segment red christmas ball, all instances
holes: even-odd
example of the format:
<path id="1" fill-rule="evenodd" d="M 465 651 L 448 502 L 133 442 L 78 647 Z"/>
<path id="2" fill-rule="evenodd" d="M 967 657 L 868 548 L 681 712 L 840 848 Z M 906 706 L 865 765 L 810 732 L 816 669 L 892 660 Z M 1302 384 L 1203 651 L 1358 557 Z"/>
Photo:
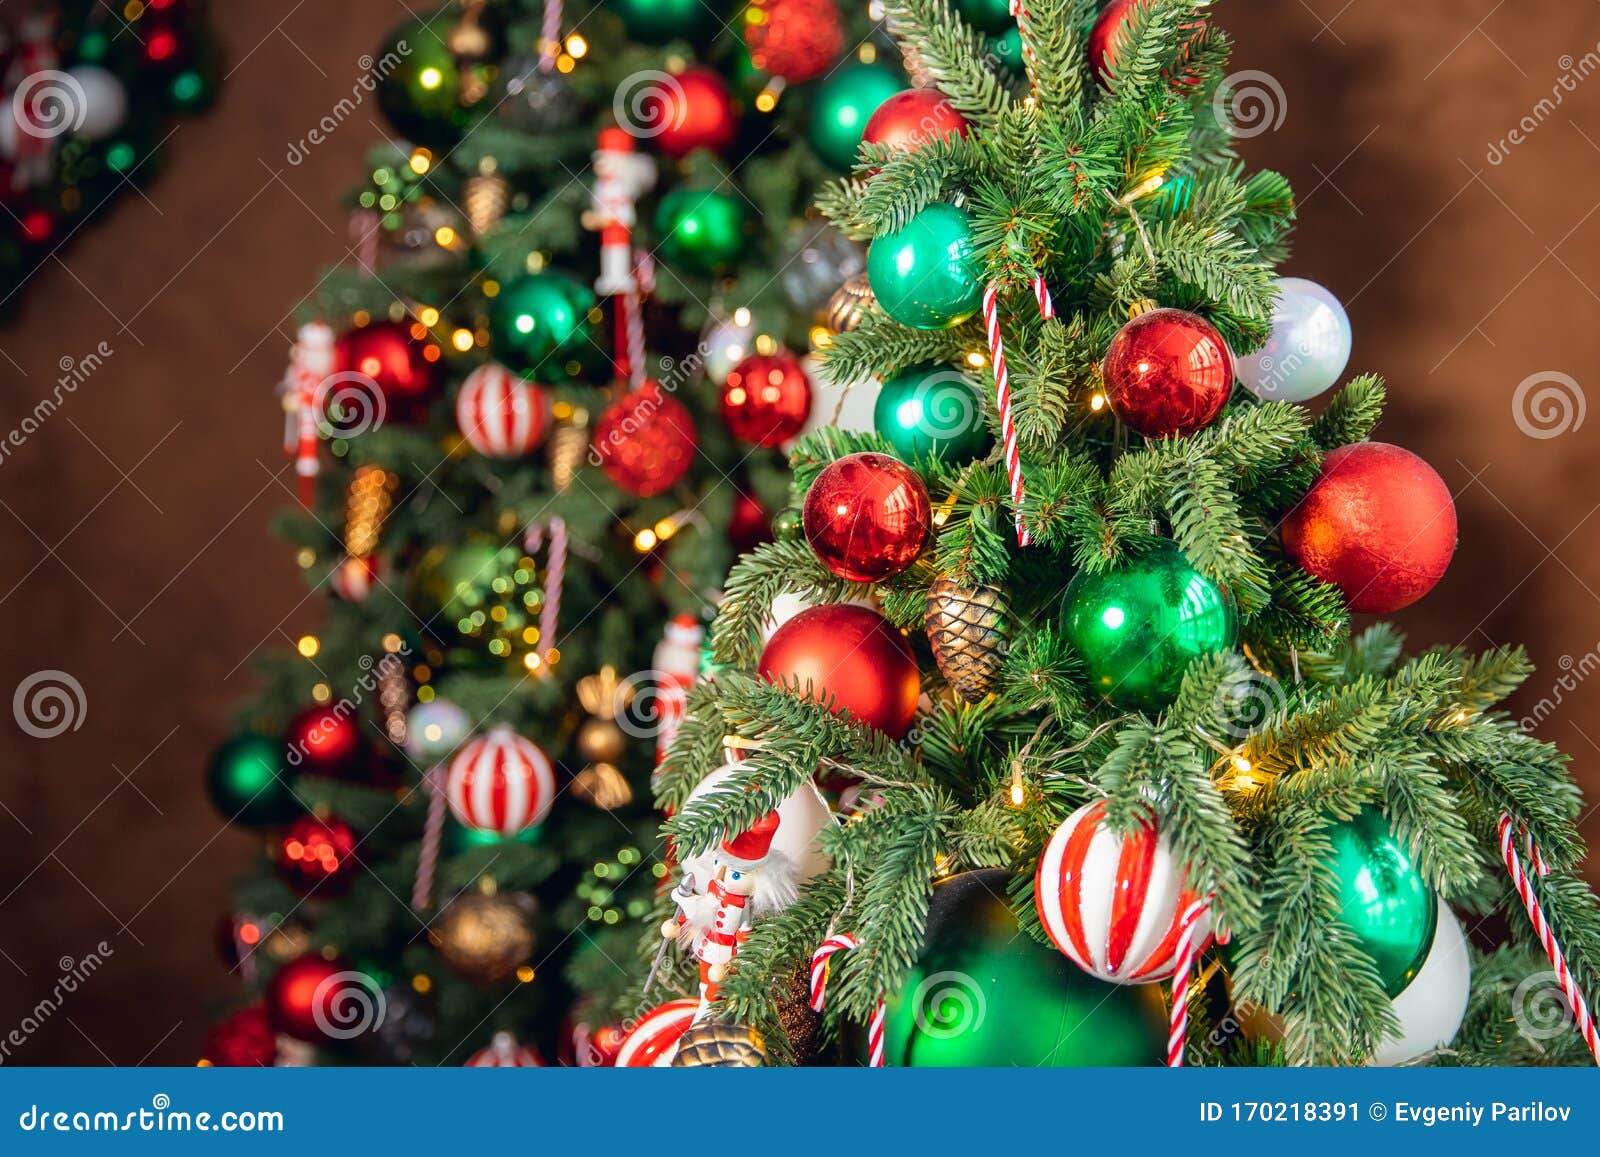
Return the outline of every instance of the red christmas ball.
<path id="1" fill-rule="evenodd" d="M 202 1055 L 214 1067 L 272 1067 L 277 1057 L 276 1041 L 264 1007 L 258 1005 L 240 1009 L 208 1029 Z"/>
<path id="2" fill-rule="evenodd" d="M 357 778 L 366 768 L 368 750 L 355 713 L 346 705 L 327 704 L 308 707 L 292 719 L 286 735 L 287 765 L 295 770 L 333 778 Z"/>
<path id="3" fill-rule="evenodd" d="M 913 720 L 920 691 L 920 675 L 909 644 L 878 612 L 857 604 L 819 606 L 798 612 L 770 637 L 759 660 L 759 674 L 768 681 L 800 692 L 806 699 L 832 700 L 834 711 L 845 712 L 895 738 L 903 737 Z"/>
<path id="4" fill-rule="evenodd" d="M 355 834 L 348 824 L 334 816 L 324 819 L 308 814 L 299 817 L 289 825 L 278 839 L 275 856 L 280 873 L 291 888 L 303 895 L 315 894 L 322 897 L 332 897 L 343 893 L 353 881 L 356 864 L 354 853 L 356 842 Z"/>
<path id="5" fill-rule="evenodd" d="M 681 157 L 700 147 L 719 153 L 734 140 L 737 122 L 732 96 L 726 83 L 717 72 L 702 66 L 691 66 L 651 87 L 640 101 L 639 124 L 626 126 L 635 136 L 653 139 L 657 148 L 671 157 Z"/>
<path id="6" fill-rule="evenodd" d="M 269 1023 L 274 1030 L 307 1042 L 316 1043 L 340 1038 L 340 1029 L 349 1014 L 344 1004 L 357 993 L 364 993 L 369 1002 L 372 998 L 371 981 L 340 958 L 328 959 L 319 954 L 307 953 L 284 962 L 267 987 L 265 1003 Z"/>
<path id="7" fill-rule="evenodd" d="M 611 480 L 622 489 L 638 497 L 648 497 L 664 492 L 677 482 L 691 466 L 698 443 L 693 420 L 687 408 L 651 380 L 639 389 L 625 395 L 602 414 L 595 427 L 591 454 Z"/>
<path id="8" fill-rule="evenodd" d="M 745 553 L 764 543 L 772 540 L 771 519 L 767 512 L 753 495 L 741 489 L 736 496 L 727 528 L 729 541 L 738 553 Z"/>
<path id="9" fill-rule="evenodd" d="M 934 88 L 917 88 L 898 92 L 880 104 L 868 121 L 863 134 L 863 141 L 889 147 L 901 153 L 915 151 L 932 138 L 953 135 L 966 136 L 968 123 L 946 96 Z"/>
<path id="10" fill-rule="evenodd" d="M 1457 544 L 1457 517 L 1448 486 L 1428 463 L 1408 450 L 1390 444 L 1371 442 L 1346 445 L 1326 454 L 1319 478 L 1281 525 L 1282 543 L 1292 559 L 1311 575 L 1341 589 L 1352 611 L 1384 614 L 1404 609 L 1428 593 L 1443 577 Z"/>
<path id="11" fill-rule="evenodd" d="M 815 554 L 832 574 L 856 582 L 878 582 L 906 570 L 920 555 L 932 526 L 931 502 L 921 479 L 909 466 L 888 455 L 872 452 L 851 454 L 830 464 L 818 475 L 806 494 L 802 517 L 804 532 Z"/>
<path id="12" fill-rule="evenodd" d="M 752 65 L 757 69 L 791 83 L 800 83 L 822 76 L 839 56 L 844 46 L 844 26 L 835 0 L 756 0 L 745 10 L 745 40 Z"/>
<path id="13" fill-rule="evenodd" d="M 1156 309 L 1133 318 L 1114 337 L 1104 360 L 1103 373 L 1106 399 L 1117 416 L 1137 433 L 1154 438 L 1193 432 L 1210 424 L 1226 405 L 1234 384 L 1234 359 L 1224 339 L 1209 322 L 1195 314 L 1176 309 Z"/>
<path id="14" fill-rule="evenodd" d="M 753 355 L 740 362 L 729 374 L 722 386 L 720 400 L 721 413 L 731 432 L 740 442 L 763 447 L 774 447 L 793 438 L 804 428 L 810 413 L 813 392 L 811 383 L 799 359 L 791 352 L 782 350 L 770 355 Z"/>
<path id="15" fill-rule="evenodd" d="M 372 395 L 380 408 L 371 424 L 380 424 L 382 420 L 409 421 L 420 418 L 438 383 L 436 367 L 441 351 L 437 345 L 426 339 L 426 328 L 396 322 L 378 321 L 346 332 L 338 339 L 335 349 L 335 374 L 350 375 L 328 391 L 331 400 L 338 400 L 346 389 L 356 389 Z"/>
<path id="16" fill-rule="evenodd" d="M 1094 24 L 1089 35 L 1088 48 L 1090 60 L 1099 76 L 1106 77 L 1116 61 L 1124 24 L 1137 5 L 1150 3 L 1150 0 L 1110 0 Z"/>

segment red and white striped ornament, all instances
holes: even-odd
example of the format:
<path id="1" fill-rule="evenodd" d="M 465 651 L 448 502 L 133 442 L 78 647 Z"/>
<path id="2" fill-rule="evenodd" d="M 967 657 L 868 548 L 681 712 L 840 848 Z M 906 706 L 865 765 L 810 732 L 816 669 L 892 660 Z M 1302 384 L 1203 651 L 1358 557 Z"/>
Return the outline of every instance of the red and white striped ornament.
<path id="1" fill-rule="evenodd" d="M 679 1039 L 691 1024 L 698 1007 L 697 999 L 684 998 L 666 1002 L 647 1013 L 629 1033 L 618 1051 L 613 1067 L 661 1067 L 669 1064 Z"/>
<path id="2" fill-rule="evenodd" d="M 547 399 L 543 387 L 526 381 L 499 363 L 489 362 L 473 370 L 462 383 L 456 399 L 455 412 L 459 432 L 474 450 L 490 458 L 515 458 L 529 453 L 543 442 L 550 424 Z"/>
<path id="3" fill-rule="evenodd" d="M 860 941 L 854 934 L 830 932 L 813 954 L 810 971 L 810 1006 L 813 1011 L 822 1012 L 825 1006 L 830 959 L 835 953 L 859 947 Z M 885 998 L 880 994 L 875 1001 L 868 1025 L 869 1067 L 885 1067 L 884 1041 L 886 1008 Z"/>
<path id="4" fill-rule="evenodd" d="M 446 783 L 447 800 L 454 816 L 467 827 L 508 837 L 541 822 L 549 812 L 556 794 L 555 774 L 548 758 L 538 746 L 513 732 L 509 726 L 502 725 L 468 742 L 450 762 Z"/>
<path id="5" fill-rule="evenodd" d="M 510 1033 L 498 1032 L 494 1036 L 490 1045 L 473 1054 L 465 1063 L 463 1067 L 544 1067 L 544 1061 L 532 1047 L 518 1043 Z"/>
<path id="6" fill-rule="evenodd" d="M 1001 422 L 1004 458 L 1014 511 L 1016 539 L 1020 547 L 1031 546 L 1032 538 L 1024 523 L 1025 486 L 1023 477 L 1006 360 L 998 310 L 998 285 L 991 281 L 983 290 L 981 301 L 996 390 L 996 403 Z"/>
<path id="7" fill-rule="evenodd" d="M 1167 841 L 1152 825 L 1122 837 L 1105 822 L 1106 803 L 1097 800 L 1077 810 L 1062 823 L 1045 847 L 1036 871 L 1036 910 L 1055 947 L 1086 971 L 1103 980 L 1119 983 L 1145 983 L 1168 979 L 1178 971 L 1185 949 L 1197 956 L 1212 940 L 1209 915 L 1188 916 L 1198 897 L 1190 889 Z"/>

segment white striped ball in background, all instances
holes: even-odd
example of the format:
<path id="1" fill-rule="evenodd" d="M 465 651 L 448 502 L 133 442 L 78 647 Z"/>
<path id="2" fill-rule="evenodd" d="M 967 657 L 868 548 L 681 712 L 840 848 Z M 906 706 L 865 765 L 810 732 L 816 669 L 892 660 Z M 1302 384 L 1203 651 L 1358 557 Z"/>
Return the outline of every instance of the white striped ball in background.
<path id="1" fill-rule="evenodd" d="M 556 788 L 555 772 L 547 756 L 537 745 L 513 732 L 509 726 L 501 725 L 468 742 L 450 762 L 445 792 L 452 813 L 463 825 L 477 830 L 494 832 L 507 837 L 543 821 L 555 800 Z"/>
<path id="2" fill-rule="evenodd" d="M 543 442 L 550 425 L 548 397 L 541 386 L 526 381 L 502 365 L 491 362 L 474 369 L 462 383 L 456 399 L 455 412 L 459 432 L 472 448 L 484 456 L 495 458 L 515 458 L 531 452 Z"/>

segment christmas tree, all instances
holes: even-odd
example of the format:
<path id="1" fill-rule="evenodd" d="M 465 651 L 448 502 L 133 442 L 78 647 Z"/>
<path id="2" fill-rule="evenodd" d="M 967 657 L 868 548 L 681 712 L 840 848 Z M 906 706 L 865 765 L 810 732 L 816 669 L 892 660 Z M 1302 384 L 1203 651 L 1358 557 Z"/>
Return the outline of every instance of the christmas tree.
<path id="1" fill-rule="evenodd" d="M 822 179 L 847 167 L 874 103 L 904 84 L 830 0 L 774 0 L 732 18 L 700 0 L 632 0 L 604 6 L 464 1 L 406 22 L 377 47 L 356 96 L 377 102 L 395 130 L 352 195 L 352 260 L 327 273 L 303 306 L 284 396 L 286 448 L 308 504 L 282 519 L 314 594 L 330 596 L 320 624 L 262 663 L 263 688 L 210 768 L 211 791 L 224 816 L 267 832 L 267 853 L 241 888 L 223 934 L 253 1001 L 218 1025 L 206 1055 L 215 1064 L 315 1057 L 382 1063 L 525 1063 L 572 1054 L 593 1002 L 612 1001 L 628 983 L 636 927 L 657 887 L 649 777 L 699 664 L 702 623 L 736 553 L 767 539 L 788 487 L 780 445 L 833 408 L 795 353 L 840 281 L 861 271 L 861 249 L 806 213 Z"/>
<path id="2" fill-rule="evenodd" d="M 131 4 L 121 11 L 90 0 L 27 5 L 25 12 L 8 11 L 0 23 L 0 91 L 5 111 L 0 114 L 0 202 L 5 209 L 0 240 L 0 296 L 8 299 L 20 289 L 33 269 L 130 183 L 143 184 L 158 166 L 158 155 L 173 130 L 167 125 L 174 115 L 202 110 L 214 97 L 219 59 L 202 6 L 182 0 L 160 0 Z"/>
<path id="3" fill-rule="evenodd" d="M 738 1039 L 772 1060 L 890 1064 L 1586 1064 L 1597 1047 L 1587 1003 L 1600 968 L 1600 911 L 1580 877 L 1579 798 L 1560 755 L 1495 708 L 1530 672 L 1522 651 L 1404 653 L 1395 628 L 1351 616 L 1401 611 L 1440 580 L 1456 543 L 1455 507 L 1439 475 L 1409 451 L 1372 440 L 1386 392 L 1373 375 L 1340 382 L 1351 345 L 1343 309 L 1320 285 L 1277 275 L 1295 210 L 1288 182 L 1235 157 L 1226 41 L 1200 0 L 1025 0 L 1014 9 L 988 0 L 887 0 L 887 18 L 920 79 L 918 133 L 862 148 L 855 175 L 828 188 L 819 202 L 842 232 L 867 243 L 871 304 L 825 351 L 839 379 L 883 378 L 875 433 L 813 432 L 791 454 L 801 529 L 744 556 L 733 569 L 712 634 L 711 663 L 657 779 L 671 844 L 687 868 L 643 939 L 656 968 L 624 1015 L 638 1018 L 621 1063 L 656 1063 Z"/>

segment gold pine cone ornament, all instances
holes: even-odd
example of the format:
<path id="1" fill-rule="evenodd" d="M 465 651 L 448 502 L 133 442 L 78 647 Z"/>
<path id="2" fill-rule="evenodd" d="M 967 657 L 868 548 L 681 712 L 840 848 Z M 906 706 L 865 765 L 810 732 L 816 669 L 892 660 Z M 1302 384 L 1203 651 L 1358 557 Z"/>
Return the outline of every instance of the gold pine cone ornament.
<path id="1" fill-rule="evenodd" d="M 1011 629 L 1010 615 L 1002 589 L 989 585 L 967 586 L 943 577 L 929 587 L 924 624 L 938 669 L 962 700 L 973 703 L 980 701 L 989 693 L 1007 654 Z"/>
<path id="2" fill-rule="evenodd" d="M 761 1034 L 754 1029 L 744 1025 L 708 1020 L 687 1029 L 679 1039 L 677 1050 L 671 1062 L 671 1067 L 765 1067 L 767 1063 L 766 1046 Z"/>

